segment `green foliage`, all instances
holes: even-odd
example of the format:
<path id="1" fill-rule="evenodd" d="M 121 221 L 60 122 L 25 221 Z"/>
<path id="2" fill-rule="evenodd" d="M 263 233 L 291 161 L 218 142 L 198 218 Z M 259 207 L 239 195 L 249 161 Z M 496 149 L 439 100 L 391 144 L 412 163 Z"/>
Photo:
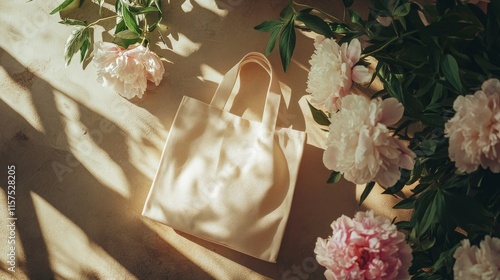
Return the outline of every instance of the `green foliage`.
<path id="1" fill-rule="evenodd" d="M 72 32 L 67 41 L 65 46 L 64 53 L 66 65 L 69 65 L 74 54 L 75 54 L 79 51 L 81 51 L 82 62 L 86 54 L 86 52 L 90 43 L 90 33 L 88 27 L 84 26 L 77 26 Z"/>
<path id="2" fill-rule="evenodd" d="M 284 71 L 287 71 L 289 65 L 295 48 L 296 39 L 295 28 L 307 28 L 329 38 L 333 37 L 341 28 L 341 26 L 336 26 L 340 29 L 332 29 L 328 22 L 326 22 L 318 16 L 311 14 L 312 8 L 307 8 L 297 12 L 291 5 L 287 5 L 280 13 L 280 21 L 274 20 L 265 21 L 254 27 L 257 30 L 271 33 L 266 48 L 266 55 L 269 55 L 273 50 L 279 36 L 278 44 L 282 63 Z M 304 26 L 302 27 L 296 24 L 300 21 Z"/>
<path id="3" fill-rule="evenodd" d="M 89 24 L 83 21 L 72 19 L 64 19 L 59 23 L 69 26 L 74 26 L 74 29 L 68 39 L 65 48 L 64 53 L 66 65 L 70 63 L 72 58 L 76 53 L 80 52 L 80 60 L 82 64 L 89 56 L 89 50 L 92 44 L 93 39 L 91 35 L 90 29 L 104 20 L 115 20 L 116 22 L 113 43 L 126 48 L 131 45 L 139 42 L 145 45 L 149 42 L 149 34 L 155 30 L 161 22 L 163 18 L 161 8 L 161 0 L 153 0 L 135 1 L 132 5 L 129 1 L 123 0 L 117 0 L 115 3 L 115 15 L 100 19 Z M 75 1 L 79 1 L 80 7 L 84 0 L 65 0 L 50 13 L 53 14 L 57 13 L 70 5 Z M 91 1 L 99 6 L 99 15 L 104 4 L 104 0 L 93 0 Z"/>
<path id="4" fill-rule="evenodd" d="M 448 142 L 444 129 L 445 123 L 454 115 L 453 102 L 458 96 L 475 93 L 486 79 L 500 78 L 500 1 L 491 1 L 488 5 L 486 14 L 477 6 L 452 0 L 438 0 L 433 4 L 422 6 L 408 0 L 389 1 L 385 0 L 370 1 L 370 13 L 366 19 L 352 8 L 353 0 L 343 0 L 348 19 L 340 20 L 322 10 L 292 1 L 281 13 L 281 20 L 270 20 L 255 28 L 271 34 L 266 53 L 272 52 L 278 36 L 287 30 L 286 40 L 279 40 L 280 48 L 286 54 L 281 57 L 286 71 L 295 45 L 290 26 L 303 30 L 309 30 L 330 38 L 336 38 L 340 44 L 358 37 L 369 45 L 363 50 L 363 57 L 371 56 L 377 60 L 372 81 L 376 79 L 381 81 L 384 88 L 375 95 L 382 98 L 394 97 L 404 105 L 404 119 L 397 127 L 391 128 L 395 136 L 408 141 L 409 147 L 417 156 L 413 170 L 401 170 L 401 178 L 395 185 L 385 189 L 384 194 L 394 195 L 413 184 L 410 196 L 399 201 L 393 208 L 412 210 L 411 220 L 397 223 L 398 228 L 408 233 L 408 241 L 413 249 L 413 263 L 410 271 L 413 279 L 453 279 L 453 254 L 462 239 L 469 238 L 472 244 L 477 244 L 487 235 L 500 237 L 500 191 L 499 187 L 500 174 L 481 168 L 469 175 L 458 171 L 448 155 Z M 328 126 L 331 120 L 327 114 L 309 104 L 314 119 L 320 126 Z M 371 182 L 365 186 L 360 201 L 364 201 L 375 185 Z M 341 173 L 333 171 L 327 181 L 331 183 L 340 180 Z M 379 16 L 390 20 L 390 24 L 386 26 L 377 21 Z M 296 7 L 307 7 L 297 13 Z M 415 125 L 422 129 L 414 130 Z"/>
<path id="5" fill-rule="evenodd" d="M 53 10 L 49 13 L 52 15 L 62 10 L 72 4 L 74 2 L 79 0 L 65 0 L 58 6 Z M 79 4 L 80 7 L 83 2 L 83 0 L 81 0 Z"/>
<path id="6" fill-rule="evenodd" d="M 307 102 L 312 113 L 313 118 L 319 125 L 328 126 L 331 124 L 330 121 L 329 117 L 327 115 L 324 111 L 317 109 L 308 102 Z"/>
<path id="7" fill-rule="evenodd" d="M 365 188 L 363 192 L 360 197 L 359 205 L 361 205 L 368 196 L 374 187 L 375 186 L 375 182 L 370 182 L 365 185 Z"/>
<path id="8" fill-rule="evenodd" d="M 339 181 L 342 177 L 342 173 L 334 171 L 333 171 L 329 177 L 327 181 L 327 183 L 335 183 Z"/>
<path id="9" fill-rule="evenodd" d="M 290 6 L 286 6 L 280 13 L 280 21 L 272 20 L 264 22 L 254 27 L 255 29 L 260 31 L 267 32 L 271 33 L 266 49 L 266 55 L 268 55 L 272 52 L 277 41 L 279 36 L 279 40 L 278 42 L 280 55 L 284 70 L 287 71 L 295 46 L 296 36 L 294 26 L 294 22 L 297 15 L 294 9 Z"/>

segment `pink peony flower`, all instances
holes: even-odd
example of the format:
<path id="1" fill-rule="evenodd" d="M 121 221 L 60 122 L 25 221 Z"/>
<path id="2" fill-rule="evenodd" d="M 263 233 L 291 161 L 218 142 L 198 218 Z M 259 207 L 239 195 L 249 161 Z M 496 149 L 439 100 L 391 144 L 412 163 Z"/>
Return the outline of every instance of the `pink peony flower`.
<path id="1" fill-rule="evenodd" d="M 312 97 L 311 104 L 315 106 L 324 106 L 330 112 L 334 112 L 339 109 L 341 98 L 349 93 L 353 81 L 357 83 L 365 83 L 369 81 L 371 77 L 369 70 L 365 66 L 355 65 L 359 60 L 361 55 L 361 45 L 358 39 L 353 39 L 349 44 L 345 43 L 340 46 L 332 39 L 327 39 L 323 36 L 318 36 L 315 40 L 314 45 L 316 49 L 310 60 L 311 68 L 309 73 L 306 92 L 311 93 Z"/>
<path id="2" fill-rule="evenodd" d="M 314 251 L 319 264 L 326 267 L 325 276 L 328 280 L 355 280 L 371 279 L 375 280 L 394 279 L 411 279 L 408 272 L 412 259 L 411 248 L 405 241 L 405 237 L 389 219 L 383 216 L 375 216 L 371 210 L 366 212 L 358 212 L 353 219 L 343 215 L 331 224 L 333 234 L 327 239 L 318 238 Z"/>
<path id="3" fill-rule="evenodd" d="M 97 69 L 98 81 L 106 87 L 111 87 L 121 95 L 129 99 L 137 96 L 141 99 L 148 86 L 148 82 L 157 86 L 161 81 L 165 72 L 164 67 L 159 57 L 147 48 L 139 44 L 131 45 L 128 49 L 124 49 L 112 43 L 100 42 L 96 42 L 95 47 L 95 54 L 93 60 L 94 64 Z"/>
<path id="4" fill-rule="evenodd" d="M 469 240 L 467 239 L 461 241 L 461 246 L 457 248 L 453 256 L 456 260 L 453 268 L 454 272 L 454 280 L 472 280 L 493 279 L 497 280 L 500 279 L 500 239 L 486 236 L 484 240 L 480 242 L 480 246 L 470 246 Z"/>
<path id="5" fill-rule="evenodd" d="M 469 173 L 475 171 L 480 165 L 484 168 L 488 168 L 493 172 L 497 173 L 500 172 L 500 81 L 497 79 L 489 79 L 483 83 L 481 89 L 473 95 L 459 96 L 454 102 L 453 107 L 456 112 L 454 116 L 445 125 L 445 136 L 449 138 L 449 157 L 455 164 L 459 171 Z"/>
<path id="6" fill-rule="evenodd" d="M 401 175 L 399 168 L 413 169 L 415 154 L 410 150 L 399 140 L 390 135 L 387 125 L 392 125 L 399 121 L 403 114 L 404 108 L 395 98 L 389 98 L 384 100 L 378 99 L 369 100 L 363 96 L 355 95 L 348 95 L 342 99 L 342 109 L 331 116 L 331 122 L 327 144 L 323 157 L 323 162 L 328 169 L 343 173 L 345 179 L 357 184 L 362 184 L 375 181 L 384 187 L 389 187 L 395 184 Z"/>

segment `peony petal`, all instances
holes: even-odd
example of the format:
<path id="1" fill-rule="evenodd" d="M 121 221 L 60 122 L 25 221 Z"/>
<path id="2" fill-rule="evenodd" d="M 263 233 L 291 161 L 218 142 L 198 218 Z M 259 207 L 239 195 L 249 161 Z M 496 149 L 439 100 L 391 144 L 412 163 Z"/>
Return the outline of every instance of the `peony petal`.
<path id="1" fill-rule="evenodd" d="M 500 172 L 500 158 L 499 135 L 500 119 L 496 116 L 500 114 L 500 81 L 497 79 L 489 79 L 483 83 L 481 89 L 473 94 L 457 97 L 452 106 L 456 112 L 454 116 L 445 124 L 445 137 L 449 138 L 449 146 L 448 150 L 450 159 L 454 161 L 456 166 L 459 171 L 469 173 L 474 172 L 480 165 L 484 168 L 490 168 L 491 171 L 496 173 Z"/>
<path id="2" fill-rule="evenodd" d="M 341 160 L 338 155 L 338 150 L 336 147 L 330 146 L 326 148 L 323 154 L 323 162 L 326 168 L 328 168 L 330 170 L 336 170 L 337 168 L 338 160 Z"/>
<path id="3" fill-rule="evenodd" d="M 492 95 L 500 93 L 500 81 L 497 79 L 489 79 L 484 82 L 481 87 L 481 90 L 487 94 Z"/>
<path id="4" fill-rule="evenodd" d="M 413 170 L 414 166 L 414 160 L 411 156 L 404 154 L 402 154 L 400 158 L 399 165 L 399 167 L 409 170 Z"/>
<path id="5" fill-rule="evenodd" d="M 148 86 L 148 80 L 156 85 L 158 85 L 163 77 L 164 72 L 164 68 L 162 63 L 158 56 L 145 47 L 139 44 L 130 45 L 126 50 L 112 43 L 95 42 L 95 53 L 93 62 L 97 70 L 97 80 L 105 86 L 113 88 L 118 93 L 124 97 L 130 99 L 136 97 L 142 97 Z"/>
<path id="6" fill-rule="evenodd" d="M 401 176 L 401 173 L 397 165 L 389 165 L 387 169 L 385 171 L 382 167 L 376 177 L 373 179 L 380 185 L 385 188 L 391 187 L 398 181 Z"/>
<path id="7" fill-rule="evenodd" d="M 317 35 L 314 41 L 314 43 L 318 45 L 322 43 L 325 39 L 326 37 L 322 35 L 318 35 L 318 37 Z"/>
<path id="8" fill-rule="evenodd" d="M 325 249 L 324 251 L 320 250 L 314 250 L 321 254 L 322 263 L 325 263 L 322 257 L 327 256 L 328 260 L 328 265 L 320 264 L 327 268 L 324 274 L 327 279 L 381 279 L 409 279 L 408 268 L 410 267 L 412 258 L 410 246 L 405 241 L 405 235 L 398 232 L 396 227 L 387 217 L 375 215 L 371 210 L 366 212 L 357 212 L 353 219 L 343 215 L 332 223 L 332 237 L 328 240 L 328 244 L 322 245 L 325 243 L 323 239 L 318 239 L 317 245 L 323 241 L 320 247 Z M 377 248 L 386 249 L 381 251 Z"/>
<path id="9" fill-rule="evenodd" d="M 352 80 L 357 83 L 359 84 L 363 84 L 367 83 L 371 80 L 372 76 L 371 72 L 370 71 L 367 67 L 360 65 L 356 65 L 352 70 Z"/>
<path id="10" fill-rule="evenodd" d="M 361 54 L 362 50 L 361 49 L 361 45 L 358 39 L 357 38 L 353 38 L 349 43 L 346 56 L 352 65 L 354 65 L 359 61 Z"/>
<path id="11" fill-rule="evenodd" d="M 371 156 L 373 153 L 373 144 L 372 140 L 369 135 L 369 130 L 364 127 L 362 127 L 359 132 L 359 134 L 357 146 L 356 151 L 355 149 L 354 160 L 355 164 L 359 167 L 365 166 L 369 163 L 367 163 L 367 158 Z"/>
<path id="12" fill-rule="evenodd" d="M 377 16 L 376 21 L 380 23 L 382 26 L 386 27 L 390 26 L 393 21 L 392 17 L 389 17 Z"/>
<path id="13" fill-rule="evenodd" d="M 403 115 L 404 111 L 404 108 L 402 104 L 396 99 L 391 97 L 386 99 L 382 101 L 381 107 L 382 111 L 381 119 L 378 121 L 381 123 L 388 126 L 393 125 L 399 121 Z"/>

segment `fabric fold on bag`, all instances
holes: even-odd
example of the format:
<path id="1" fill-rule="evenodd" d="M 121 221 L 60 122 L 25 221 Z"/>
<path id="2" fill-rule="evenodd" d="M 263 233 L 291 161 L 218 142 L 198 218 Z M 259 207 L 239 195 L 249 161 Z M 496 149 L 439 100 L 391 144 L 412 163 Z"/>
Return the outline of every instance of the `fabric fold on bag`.
<path id="1" fill-rule="evenodd" d="M 167 225 L 175 229 L 269 262 L 276 262 L 289 214 L 305 140 L 305 132 L 294 130 L 290 128 L 277 128 L 276 124 L 281 97 L 281 92 L 270 63 L 264 55 L 259 53 L 250 53 L 226 73 L 210 104 L 205 103 L 187 96 L 183 97 L 166 140 L 159 167 L 146 201 L 142 214 L 146 217 Z M 246 66 L 248 64 L 257 65 L 269 74 L 268 84 L 263 113 L 261 121 L 246 119 L 230 112 L 231 106 L 227 101 L 239 94 L 234 90 L 236 81 L 240 75 L 251 75 Z"/>

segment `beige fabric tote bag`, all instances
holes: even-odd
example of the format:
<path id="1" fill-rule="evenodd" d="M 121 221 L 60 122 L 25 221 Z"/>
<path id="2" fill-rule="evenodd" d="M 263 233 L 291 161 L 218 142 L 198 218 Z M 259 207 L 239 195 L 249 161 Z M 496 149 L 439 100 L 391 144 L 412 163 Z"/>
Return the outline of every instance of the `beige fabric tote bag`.
<path id="1" fill-rule="evenodd" d="M 305 140 L 305 133 L 287 128 L 276 128 L 276 124 L 281 97 L 278 82 L 274 77 L 271 65 L 265 56 L 259 53 L 249 53 L 225 75 L 210 104 L 184 96 L 173 121 L 172 127 L 167 138 L 157 173 L 145 204 L 143 215 L 178 230 L 227 247 L 266 261 L 275 262 L 277 257 L 289 214 L 297 176 Z M 261 82 L 269 84 L 261 122 L 248 120 L 228 112 L 227 101 L 236 94 L 233 90 L 243 64 L 256 63 L 265 69 L 271 78 Z"/>

